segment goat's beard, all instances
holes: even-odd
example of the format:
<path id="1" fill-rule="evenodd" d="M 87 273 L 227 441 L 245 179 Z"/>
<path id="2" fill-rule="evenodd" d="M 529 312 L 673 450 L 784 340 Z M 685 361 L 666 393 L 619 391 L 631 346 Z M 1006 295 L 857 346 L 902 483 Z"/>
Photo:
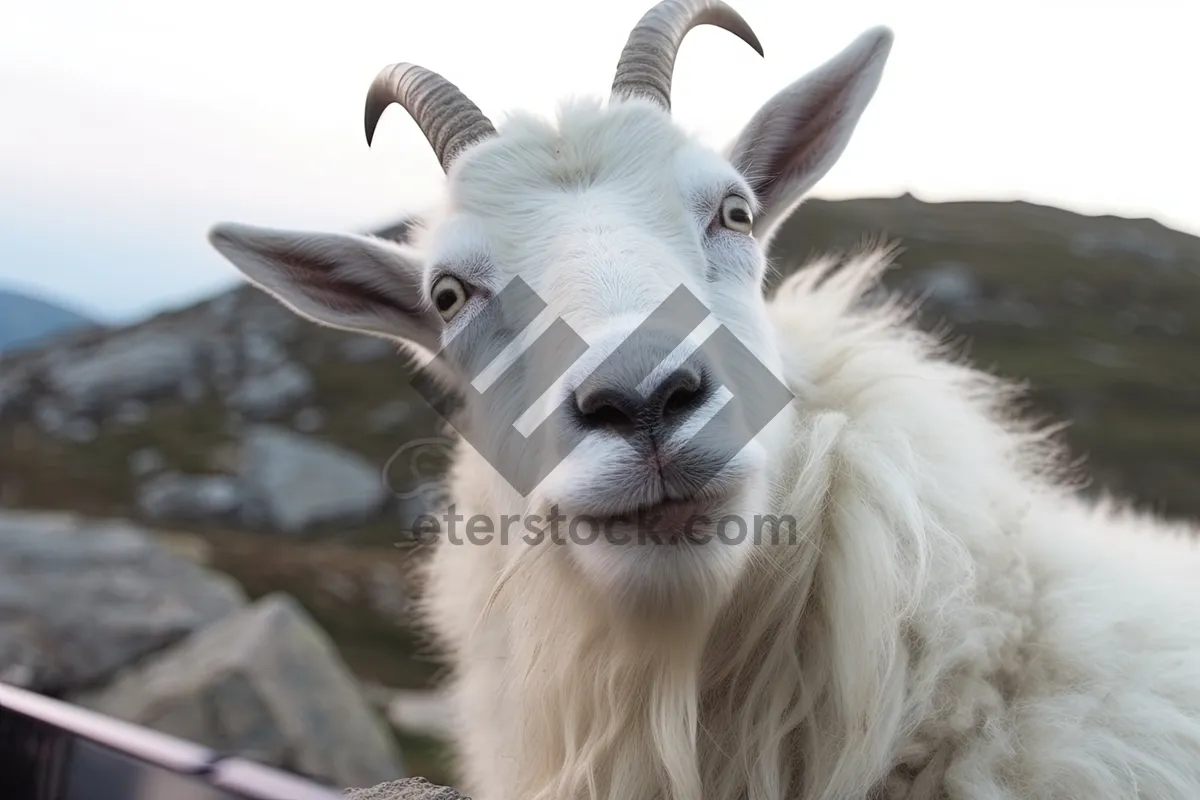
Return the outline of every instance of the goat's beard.
<path id="1" fill-rule="evenodd" d="M 744 491 L 717 506 L 681 504 L 627 520 L 572 519 L 572 533 L 565 542 L 570 567 L 578 571 L 618 616 L 649 625 L 711 619 L 730 598 L 756 546 L 755 518 L 762 513 L 764 492 Z"/>

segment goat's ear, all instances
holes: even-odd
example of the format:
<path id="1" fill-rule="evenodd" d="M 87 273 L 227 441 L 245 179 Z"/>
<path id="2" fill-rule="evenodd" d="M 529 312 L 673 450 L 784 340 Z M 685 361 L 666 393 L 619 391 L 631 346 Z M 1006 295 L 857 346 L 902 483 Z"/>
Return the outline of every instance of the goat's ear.
<path id="1" fill-rule="evenodd" d="M 375 238 L 351 234 L 298 232 L 230 223 L 216 224 L 207 235 L 210 244 L 245 275 L 249 281 L 271 295 L 300 316 L 325 326 L 407 342 L 434 353 L 439 349 L 442 320 L 424 296 L 421 263 L 405 246 Z"/>
<path id="2" fill-rule="evenodd" d="M 727 150 L 730 161 L 750 182 L 763 208 L 754 225 L 754 236 L 765 246 L 781 221 L 785 220 L 805 193 L 827 173 L 844 151 L 861 116 L 877 89 L 894 37 L 890 29 L 880 26 L 864 32 L 838 55 L 775 95 L 755 114 Z"/>

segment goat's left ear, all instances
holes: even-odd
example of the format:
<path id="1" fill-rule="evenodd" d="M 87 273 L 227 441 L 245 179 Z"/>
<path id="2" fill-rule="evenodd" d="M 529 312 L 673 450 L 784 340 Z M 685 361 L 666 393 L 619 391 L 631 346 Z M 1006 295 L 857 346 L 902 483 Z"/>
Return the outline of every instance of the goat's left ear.
<path id="1" fill-rule="evenodd" d="M 254 284 L 295 313 L 321 325 L 413 344 L 433 353 L 439 349 L 442 321 L 423 291 L 423 272 L 419 259 L 408 247 L 386 240 L 356 234 L 300 232 L 229 223 L 216 224 L 208 234 L 209 243 Z"/>
<path id="2" fill-rule="evenodd" d="M 754 234 L 764 248 L 779 225 L 799 203 L 805 193 L 827 173 L 844 151 L 861 116 L 878 87 L 894 38 L 890 29 L 880 26 L 866 31 L 834 58 L 775 95 L 757 112 L 726 151 L 731 162 L 750 183 L 762 206 L 754 225 Z"/>

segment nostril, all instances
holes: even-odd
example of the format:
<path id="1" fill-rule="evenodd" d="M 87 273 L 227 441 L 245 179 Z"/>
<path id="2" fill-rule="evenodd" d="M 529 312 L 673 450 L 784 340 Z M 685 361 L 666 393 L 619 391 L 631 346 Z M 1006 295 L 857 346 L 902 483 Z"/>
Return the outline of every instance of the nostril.
<path id="1" fill-rule="evenodd" d="M 658 393 L 662 399 L 661 416 L 666 419 L 697 410 L 703 404 L 705 397 L 705 385 L 703 377 L 696 371 L 689 369 L 680 369 L 673 373 L 661 386 Z"/>
<path id="2" fill-rule="evenodd" d="M 575 395 L 576 407 L 581 420 L 586 427 L 619 431 L 632 430 L 635 425 L 640 398 L 632 398 L 619 391 L 601 389 L 589 391 L 577 391 Z"/>
<path id="3" fill-rule="evenodd" d="M 657 426 L 673 422 L 700 409 L 711 394 L 707 373 L 701 368 L 687 365 L 676 369 L 659 382 L 650 397 L 643 396 L 630 376 L 622 376 L 625 380 L 614 380 L 608 376 L 601 378 L 594 375 L 573 391 L 574 419 L 578 425 L 589 430 L 603 430 L 629 436 L 638 431 L 650 432 Z"/>
<path id="4" fill-rule="evenodd" d="M 613 405 L 603 405 L 583 415 L 585 419 L 591 427 L 600 428 L 617 429 L 633 426 L 634 421 L 620 409 Z"/>
<path id="5" fill-rule="evenodd" d="M 663 416 L 667 417 L 687 411 L 699 405 L 700 387 L 697 382 L 695 385 L 680 385 L 672 390 L 663 407 Z"/>

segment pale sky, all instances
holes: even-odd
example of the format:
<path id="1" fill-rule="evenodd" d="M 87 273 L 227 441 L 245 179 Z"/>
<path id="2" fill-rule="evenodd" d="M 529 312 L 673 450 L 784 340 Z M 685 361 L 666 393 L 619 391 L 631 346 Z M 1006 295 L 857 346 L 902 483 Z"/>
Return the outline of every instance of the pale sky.
<path id="1" fill-rule="evenodd" d="M 238 275 L 205 243 L 205 230 L 218 219 L 301 228 L 360 230 L 424 208 L 439 189 L 442 171 L 416 126 L 398 106 L 388 110 L 370 150 L 363 139 L 362 110 L 367 85 L 381 67 L 396 61 L 412 61 L 445 74 L 496 120 L 515 107 L 550 114 L 562 96 L 606 93 L 624 37 L 652 0 L 459 2 L 222 0 L 44 0 L 10 5 L 0 25 L 0 286 L 30 289 L 121 322 L 230 286 Z M 689 33 L 675 66 L 674 116 L 714 146 L 722 146 L 765 100 L 877 23 L 892 26 L 897 37 L 882 84 L 843 158 L 813 193 L 821 197 L 896 195 L 907 190 L 924 199 L 1025 199 L 1085 212 L 1149 217 L 1200 235 L 1199 1 L 1193 0 L 1038 0 L 997 2 L 732 0 L 765 45 L 765 60 L 730 33 L 706 26 Z"/>

